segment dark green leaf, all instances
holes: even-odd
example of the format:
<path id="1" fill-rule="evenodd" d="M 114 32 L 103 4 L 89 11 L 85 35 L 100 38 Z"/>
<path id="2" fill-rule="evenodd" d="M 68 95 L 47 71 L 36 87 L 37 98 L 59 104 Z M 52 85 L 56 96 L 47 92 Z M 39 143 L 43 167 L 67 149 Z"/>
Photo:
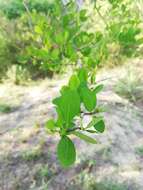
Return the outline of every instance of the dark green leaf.
<path id="1" fill-rule="evenodd" d="M 86 47 L 81 49 L 81 53 L 85 56 L 88 56 L 91 52 L 91 48 L 90 47 Z"/>
<path id="2" fill-rule="evenodd" d="M 105 125 L 103 120 L 102 120 L 98 122 L 94 125 L 94 127 L 98 132 L 103 133 L 105 129 Z"/>
<path id="3" fill-rule="evenodd" d="M 84 9 L 85 10 L 81 10 L 80 13 L 80 20 L 82 21 L 86 21 L 87 19 L 86 12 L 88 12 Z"/>
<path id="4" fill-rule="evenodd" d="M 87 128 L 91 128 L 92 127 L 97 123 L 102 120 L 103 120 L 103 117 L 94 117 L 87 126 Z"/>

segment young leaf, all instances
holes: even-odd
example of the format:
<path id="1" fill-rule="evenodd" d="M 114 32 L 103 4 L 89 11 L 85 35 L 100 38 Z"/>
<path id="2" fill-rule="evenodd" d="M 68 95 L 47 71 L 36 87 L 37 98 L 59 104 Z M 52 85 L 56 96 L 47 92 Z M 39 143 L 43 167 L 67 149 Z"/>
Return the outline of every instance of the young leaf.
<path id="1" fill-rule="evenodd" d="M 75 147 L 72 141 L 66 136 L 65 136 L 61 138 L 57 147 L 57 152 L 58 158 L 60 162 L 60 163 L 63 167 L 67 167 L 71 165 L 75 162 L 76 156 L 76 152 Z"/>
<path id="2" fill-rule="evenodd" d="M 69 128 L 70 125 L 69 125 L 74 117 L 80 113 L 80 98 L 77 92 L 78 91 L 72 90 L 66 90 L 64 94 L 62 94 L 62 96 L 58 98 L 57 98 L 52 102 L 57 105 L 58 109 L 59 112 L 61 117 L 65 124 L 66 128 Z"/>
<path id="3" fill-rule="evenodd" d="M 101 120 L 95 124 L 94 123 L 94 127 L 98 132 L 103 133 L 105 129 L 105 125 L 103 120 Z"/>
<path id="4" fill-rule="evenodd" d="M 88 75 L 86 69 L 82 68 L 80 69 L 79 69 L 78 73 L 78 77 L 81 83 L 86 83 L 87 81 Z"/>
<path id="5" fill-rule="evenodd" d="M 51 119 L 47 121 L 45 127 L 46 128 L 52 130 L 54 129 L 55 125 L 55 123 L 53 119 Z"/>
<path id="6" fill-rule="evenodd" d="M 69 86 L 63 86 L 60 91 L 61 94 L 67 93 L 65 92 L 68 91 L 70 89 Z"/>
<path id="7" fill-rule="evenodd" d="M 103 88 L 104 86 L 101 84 L 97 86 L 96 87 L 94 90 L 94 91 L 96 94 L 100 92 Z"/>
<path id="8" fill-rule="evenodd" d="M 76 76 L 78 75 L 72 75 L 69 81 L 69 86 L 72 90 L 76 90 L 79 86 L 80 85 L 80 81 L 78 77 Z"/>
<path id="9" fill-rule="evenodd" d="M 91 128 L 92 127 L 97 123 L 103 119 L 103 117 L 94 117 L 87 126 L 86 128 Z"/>
<path id="10" fill-rule="evenodd" d="M 74 131 L 70 133 L 73 134 L 80 138 L 81 139 L 89 143 L 96 144 L 97 144 L 97 141 L 94 139 L 84 134 L 77 131 Z"/>

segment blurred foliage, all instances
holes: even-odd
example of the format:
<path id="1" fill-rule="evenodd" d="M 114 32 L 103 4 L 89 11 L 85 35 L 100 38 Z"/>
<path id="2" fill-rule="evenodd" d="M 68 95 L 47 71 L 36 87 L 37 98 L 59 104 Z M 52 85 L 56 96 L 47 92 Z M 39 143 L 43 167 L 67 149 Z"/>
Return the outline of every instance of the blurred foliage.
<path id="1" fill-rule="evenodd" d="M 141 146 L 136 147 L 135 152 L 141 157 L 143 157 L 143 145 L 139 145 Z"/>
<path id="2" fill-rule="evenodd" d="M 2 1 L 0 4 L 0 8 L 7 18 L 12 19 L 14 19 L 22 16 L 26 11 L 25 5 L 27 6 L 30 12 L 34 10 L 37 10 L 35 11 L 39 13 L 41 12 L 47 14 L 49 9 L 51 5 L 51 2 L 53 2 L 53 0 L 33 0 L 35 1 L 31 0 L 11 0 L 7 1 Z"/>
<path id="3" fill-rule="evenodd" d="M 127 56 L 128 58 L 137 54 L 137 51 L 136 51 L 139 46 L 143 41 L 143 38 L 138 38 L 137 36 L 141 33 L 141 29 L 139 26 L 139 25 L 141 22 L 139 15 L 136 9 L 135 8 L 135 3 L 133 0 L 132 2 L 128 0 L 129 1 L 124 1 L 120 0 L 114 1 L 110 0 L 112 7 L 109 12 L 110 12 L 110 17 L 108 25 L 109 35 L 110 39 L 120 45 L 120 51 L 119 53 Z"/>
<path id="4" fill-rule="evenodd" d="M 94 187 L 91 189 L 96 190 L 128 190 L 128 188 L 126 184 L 120 182 L 108 180 L 104 180 L 100 182 L 99 182 L 92 186 Z"/>
<path id="5" fill-rule="evenodd" d="M 30 81 L 31 75 L 28 70 L 29 69 L 24 68 L 20 65 L 16 64 L 14 64 L 7 70 L 6 77 L 7 79 L 14 84 L 19 85 L 19 84 L 23 85 L 27 84 L 28 81 Z"/>
<path id="6" fill-rule="evenodd" d="M 11 112 L 11 106 L 10 106 L 6 104 L 0 103 L 0 113 L 7 113 Z"/>
<path id="7" fill-rule="evenodd" d="M 8 44 L 9 44 L 9 38 L 7 38 L 7 34 L 5 28 L 7 24 L 9 24 L 7 20 L 8 19 L 6 19 L 3 17 L 1 17 L 0 24 L 0 81 L 5 75 L 7 70 L 10 66 L 13 59 L 11 55 L 13 53 L 11 52 Z"/>
<path id="8" fill-rule="evenodd" d="M 99 65 L 103 66 L 106 65 L 113 65 L 121 63 L 121 59 L 140 55 L 140 46 L 142 45 L 143 37 L 142 39 L 141 15 L 135 1 L 129 0 L 118 0 L 114 1 L 110 0 L 106 0 L 104 3 L 100 0 L 94 1 L 86 1 L 81 8 L 74 3 L 68 3 L 63 5 L 62 1 L 44 0 L 39 1 L 35 0 L 29 0 L 25 1 L 19 0 L 0 1 L 1 12 L 2 16 L 0 29 L 0 78 L 6 75 L 8 69 L 14 64 L 18 65 L 20 71 L 27 70 L 28 75 L 31 75 L 30 78 L 35 79 L 39 77 L 44 77 L 48 76 L 52 77 L 55 72 L 58 73 L 63 71 L 70 65 L 84 64 L 89 68 L 95 69 Z M 20 78 L 21 73 L 17 71 L 17 77 Z M 80 60 L 77 64 L 76 60 Z M 27 75 L 23 78 L 27 78 Z"/>
<path id="9" fill-rule="evenodd" d="M 90 173 L 89 172 L 88 168 L 86 168 L 86 170 L 81 171 L 79 175 L 76 175 L 74 179 L 70 182 L 69 187 L 66 189 L 70 190 L 74 190 L 72 189 L 79 190 L 110 190 L 128 190 L 128 185 L 126 183 L 122 182 L 119 181 L 114 179 L 112 180 L 111 176 L 107 178 L 103 178 L 99 181 L 96 181 L 95 177 L 96 176 Z"/>
<path id="10" fill-rule="evenodd" d="M 76 12 L 76 8 L 73 3 L 68 6 L 64 7 L 61 3 L 55 3 L 49 11 L 48 16 L 35 12 L 31 13 L 29 19 L 29 15 L 23 15 L 23 16 L 17 26 L 18 28 L 17 36 L 21 45 L 23 46 L 18 57 L 18 61 L 24 64 L 28 62 L 32 64 L 32 70 L 35 66 L 35 70 L 42 71 L 42 73 L 49 74 L 46 72 L 53 72 L 51 71 L 59 72 L 64 65 L 69 64 L 74 64 L 78 57 L 80 58 L 89 52 L 92 49 L 87 49 L 86 47 L 93 38 L 93 34 L 90 34 L 85 31 L 80 30 L 83 22 L 85 21 L 86 17 L 84 16 L 85 12 L 84 11 Z"/>

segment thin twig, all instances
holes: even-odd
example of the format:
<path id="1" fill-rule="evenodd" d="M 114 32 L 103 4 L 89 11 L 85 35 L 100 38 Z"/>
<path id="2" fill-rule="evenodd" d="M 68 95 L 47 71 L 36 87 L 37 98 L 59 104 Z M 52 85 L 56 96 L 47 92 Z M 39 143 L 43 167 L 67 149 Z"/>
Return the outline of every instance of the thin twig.
<path id="1" fill-rule="evenodd" d="M 29 17 L 29 26 L 33 32 L 33 26 L 31 14 L 29 9 L 27 5 L 25 0 L 23 0 L 23 4 L 26 11 Z"/>
<path id="2" fill-rule="evenodd" d="M 109 27 L 107 21 L 105 19 L 102 15 L 99 10 L 96 6 L 95 4 L 95 8 L 98 14 L 108 29 Z"/>
<path id="3" fill-rule="evenodd" d="M 81 111 L 81 114 L 86 115 L 92 115 L 97 114 L 97 111 L 91 112 L 85 112 Z"/>
<path id="4" fill-rule="evenodd" d="M 73 127 L 75 128 L 71 128 L 67 130 L 68 133 L 72 132 L 76 130 L 84 130 L 80 127 Z"/>
<path id="5" fill-rule="evenodd" d="M 110 77 L 104 78 L 100 80 L 95 81 L 97 82 L 95 83 L 99 83 L 110 79 L 116 78 L 117 80 L 117 77 L 112 77 L 114 76 Z"/>

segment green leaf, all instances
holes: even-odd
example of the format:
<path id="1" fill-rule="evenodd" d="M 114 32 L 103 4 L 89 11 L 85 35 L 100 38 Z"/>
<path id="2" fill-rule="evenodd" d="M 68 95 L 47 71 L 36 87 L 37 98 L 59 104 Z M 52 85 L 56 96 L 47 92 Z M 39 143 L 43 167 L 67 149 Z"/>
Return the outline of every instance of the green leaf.
<path id="1" fill-rule="evenodd" d="M 57 152 L 58 158 L 60 162 L 60 163 L 63 167 L 67 167 L 71 165 L 75 162 L 76 158 L 76 152 L 75 147 L 72 141 L 66 136 L 65 136 L 61 138 L 57 147 Z"/>
<path id="2" fill-rule="evenodd" d="M 56 128 L 56 125 L 54 120 L 52 119 L 51 119 L 47 121 L 45 125 L 45 129 L 47 133 L 54 133 Z"/>
<path id="3" fill-rule="evenodd" d="M 75 36 L 74 40 L 74 44 L 79 47 L 82 47 L 84 45 L 88 45 L 86 44 L 91 43 L 90 35 L 86 32 L 85 31 L 81 31 L 77 36 Z"/>
<path id="4" fill-rule="evenodd" d="M 18 62 L 23 63 L 23 64 L 27 63 L 29 58 L 27 54 L 27 56 L 23 55 L 24 56 L 20 55 L 22 56 L 18 56 Z"/>
<path id="5" fill-rule="evenodd" d="M 85 86 L 86 87 L 82 87 L 80 90 L 80 92 L 82 99 L 82 100 L 86 109 L 91 112 L 92 111 L 95 109 L 97 101 L 96 98 L 96 93 L 95 92 L 90 90 L 89 88 Z"/>
<path id="6" fill-rule="evenodd" d="M 63 31 L 64 41 L 66 42 L 70 36 L 69 37 L 69 32 L 70 31 L 67 30 Z"/>
<path id="7" fill-rule="evenodd" d="M 96 87 L 94 90 L 95 93 L 97 94 L 98 93 L 103 89 L 104 85 L 101 84 L 97 86 Z"/>
<path id="8" fill-rule="evenodd" d="M 54 59 L 58 59 L 59 55 L 59 49 L 53 49 L 53 50 L 50 55 L 51 55 L 51 58 Z"/>
<path id="9" fill-rule="evenodd" d="M 62 33 L 58 33 L 55 37 L 56 43 L 61 44 L 61 46 L 64 42 L 64 38 Z"/>
<path id="10" fill-rule="evenodd" d="M 51 119 L 47 121 L 45 127 L 46 128 L 51 130 L 55 128 L 55 123 L 53 119 Z"/>
<path id="11" fill-rule="evenodd" d="M 61 94 L 65 94 L 67 90 L 68 92 L 70 90 L 69 86 L 63 86 L 60 91 Z"/>
<path id="12" fill-rule="evenodd" d="M 89 55 L 91 52 L 91 48 L 90 47 L 86 47 L 81 49 L 81 53 L 85 56 L 89 56 Z"/>
<path id="13" fill-rule="evenodd" d="M 88 74 L 86 69 L 84 68 L 82 68 L 78 70 L 78 77 L 80 81 L 80 82 L 85 84 L 87 82 Z"/>
<path id="14" fill-rule="evenodd" d="M 72 90 L 76 90 L 79 86 L 80 85 L 80 81 L 78 77 L 76 76 L 78 75 L 72 75 L 69 81 L 69 86 Z"/>
<path id="15" fill-rule="evenodd" d="M 96 59 L 98 58 L 95 59 L 94 57 L 93 59 L 91 55 L 89 58 L 88 56 L 88 60 L 87 58 L 86 63 L 89 67 L 94 68 L 95 68 L 95 67 L 97 64 Z"/>
<path id="16" fill-rule="evenodd" d="M 103 120 L 101 120 L 95 124 L 94 123 L 94 127 L 98 132 L 103 133 L 105 129 L 105 125 Z"/>
<path id="17" fill-rule="evenodd" d="M 78 91 L 72 90 L 66 90 L 60 97 L 55 99 L 53 102 L 56 106 L 57 105 L 60 116 L 60 117 L 63 121 L 63 124 L 64 122 L 66 128 L 69 128 L 70 124 L 71 123 L 73 118 L 80 113 L 80 98 L 77 92 Z"/>
<path id="18" fill-rule="evenodd" d="M 66 57 L 67 57 L 72 60 L 74 61 L 77 60 L 77 52 L 74 47 L 72 43 L 67 43 L 66 46 L 65 53 Z"/>
<path id="19" fill-rule="evenodd" d="M 89 123 L 86 128 L 91 128 L 92 127 L 97 123 L 102 120 L 102 117 L 98 117 L 97 119 L 96 117 L 92 119 Z"/>
<path id="20" fill-rule="evenodd" d="M 43 32 L 41 27 L 37 25 L 36 27 L 35 25 L 34 31 L 39 34 L 42 34 Z"/>
<path id="21" fill-rule="evenodd" d="M 87 16 L 86 15 L 87 11 L 84 9 L 80 11 L 80 20 L 82 21 L 86 21 L 87 20 Z"/>
<path id="22" fill-rule="evenodd" d="M 94 139 L 84 134 L 77 131 L 74 131 L 70 133 L 73 134 L 80 138 L 81 139 L 89 143 L 96 144 L 97 144 L 97 141 Z"/>

